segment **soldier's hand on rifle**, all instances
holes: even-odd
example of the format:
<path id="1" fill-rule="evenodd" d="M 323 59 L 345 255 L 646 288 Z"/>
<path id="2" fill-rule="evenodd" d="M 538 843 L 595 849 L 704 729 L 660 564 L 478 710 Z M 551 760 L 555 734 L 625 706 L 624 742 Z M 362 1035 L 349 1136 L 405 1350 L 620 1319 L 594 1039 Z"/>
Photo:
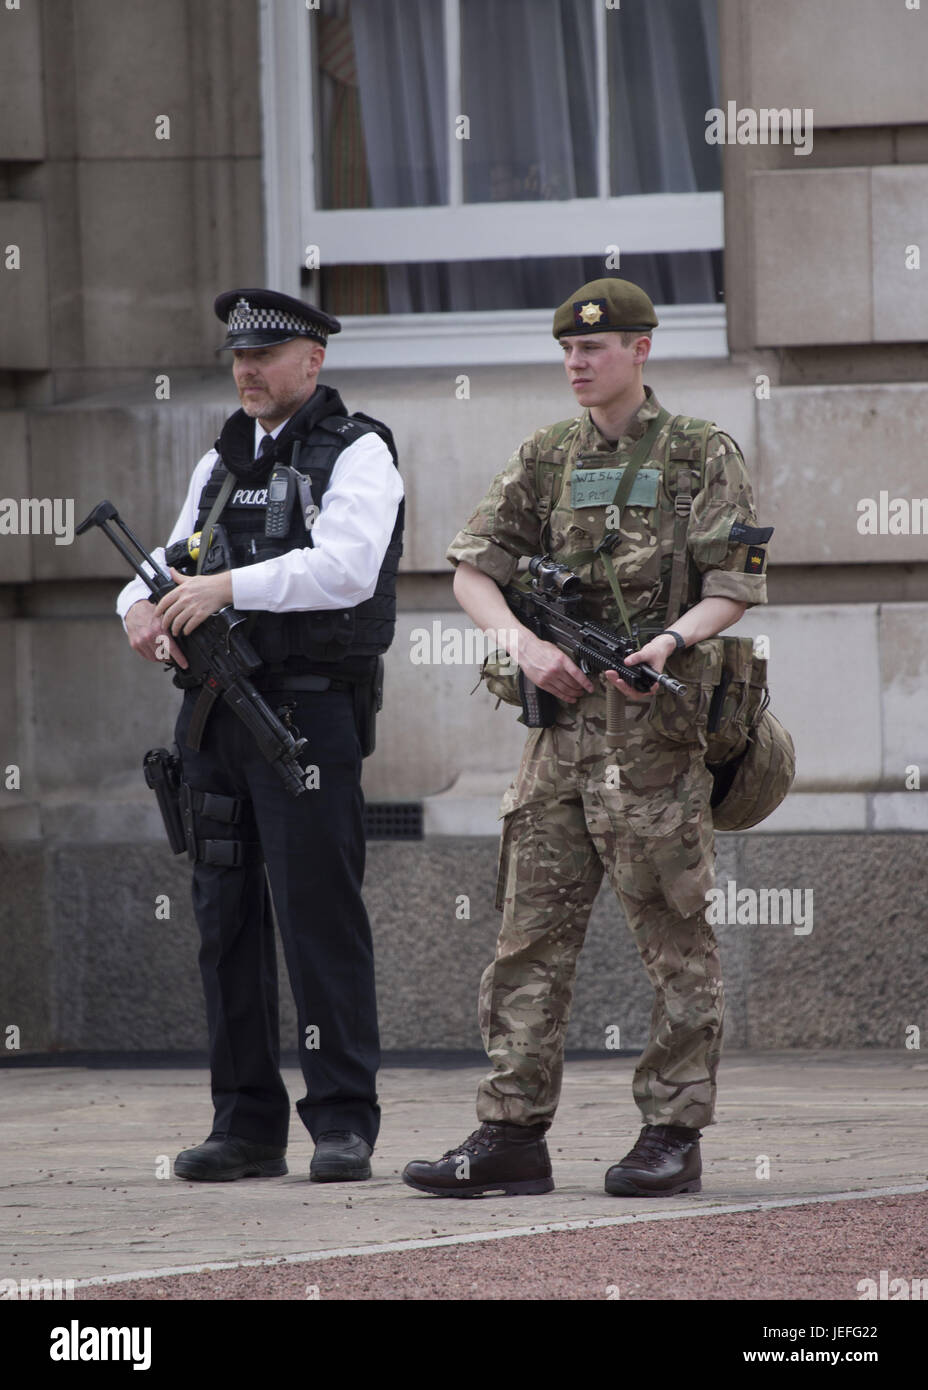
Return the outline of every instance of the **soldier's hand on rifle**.
<path id="1" fill-rule="evenodd" d="M 667 659 L 676 646 L 672 637 L 662 633 L 638 651 L 625 658 L 625 665 L 633 666 L 644 662 L 657 671 L 662 672 Z M 629 699 L 638 702 L 649 701 L 657 687 L 656 683 L 648 692 L 637 691 L 629 685 L 614 671 L 605 671 L 603 677 Z"/>
<path id="2" fill-rule="evenodd" d="M 162 618 L 166 628 L 175 635 L 191 633 L 207 618 L 232 602 L 232 583 L 230 571 L 223 571 L 213 575 L 185 576 L 172 568 L 170 572 L 178 587 L 164 596 L 157 606 L 156 611 Z"/>
<path id="3" fill-rule="evenodd" d="M 147 660 L 158 662 L 165 661 L 170 657 L 182 668 L 186 668 L 188 663 L 168 633 L 156 610 L 148 600 L 139 600 L 126 612 L 125 621 L 128 638 L 132 649 Z"/>
<path id="4" fill-rule="evenodd" d="M 520 630 L 516 659 L 527 677 L 536 685 L 568 703 L 574 703 L 583 693 L 592 693 L 594 689 L 592 682 L 568 656 L 552 643 L 541 640 L 528 630 Z"/>

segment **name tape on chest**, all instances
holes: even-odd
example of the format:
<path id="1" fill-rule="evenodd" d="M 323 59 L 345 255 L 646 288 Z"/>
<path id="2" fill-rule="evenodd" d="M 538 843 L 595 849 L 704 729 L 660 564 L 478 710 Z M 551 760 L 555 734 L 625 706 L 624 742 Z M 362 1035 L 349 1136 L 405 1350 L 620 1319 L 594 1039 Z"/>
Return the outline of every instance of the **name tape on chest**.
<path id="1" fill-rule="evenodd" d="M 586 468 L 576 469 L 570 474 L 570 506 L 575 510 L 587 507 L 607 506 L 614 503 L 625 468 Z M 647 508 L 653 508 L 657 506 L 661 472 L 660 468 L 641 468 L 633 482 L 626 505 Z"/>

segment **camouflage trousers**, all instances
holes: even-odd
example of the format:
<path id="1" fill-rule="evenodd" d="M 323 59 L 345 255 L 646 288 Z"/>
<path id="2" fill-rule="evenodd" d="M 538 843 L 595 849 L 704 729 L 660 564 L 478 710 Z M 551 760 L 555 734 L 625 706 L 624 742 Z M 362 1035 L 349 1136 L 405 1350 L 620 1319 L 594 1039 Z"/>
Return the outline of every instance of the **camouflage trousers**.
<path id="1" fill-rule="evenodd" d="M 645 1123 L 703 1127 L 712 1124 L 722 1035 L 723 993 L 717 944 L 705 917 L 706 891 L 714 885 L 714 838 L 709 801 L 712 783 L 695 733 L 654 727 L 649 705 L 625 702 L 622 747 L 605 749 L 605 699 L 598 691 L 563 709 L 555 727 L 531 731 L 516 779 L 503 798 L 497 903 L 504 915 L 495 958 L 482 977 L 478 1013 L 484 1045 L 495 1069 L 479 1086 L 477 1112 L 479 1121 L 533 1124 L 552 1121 L 560 1093 L 564 1044 L 578 955 L 604 871 L 620 901 L 655 994 L 649 1039 L 634 1073 L 633 1094 Z"/>

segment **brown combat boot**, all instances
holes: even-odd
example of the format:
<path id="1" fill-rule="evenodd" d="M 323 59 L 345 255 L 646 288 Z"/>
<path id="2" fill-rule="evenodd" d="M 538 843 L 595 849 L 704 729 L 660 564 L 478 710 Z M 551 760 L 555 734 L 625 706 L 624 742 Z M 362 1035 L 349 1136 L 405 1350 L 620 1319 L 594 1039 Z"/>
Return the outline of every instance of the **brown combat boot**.
<path id="1" fill-rule="evenodd" d="M 407 1164 L 401 1177 L 407 1185 L 435 1196 L 464 1198 L 496 1193 L 507 1195 L 544 1194 L 554 1189 L 551 1166 L 544 1135 L 547 1125 L 524 1126 L 484 1123 L 459 1146 L 447 1152 L 437 1161 L 414 1160 Z"/>
<path id="2" fill-rule="evenodd" d="M 701 1131 L 680 1126 L 660 1125 L 645 1125 L 634 1147 L 619 1163 L 609 1168 L 605 1176 L 605 1190 L 609 1195 L 640 1197 L 665 1197 L 701 1190 L 701 1162 L 699 1146 Z"/>

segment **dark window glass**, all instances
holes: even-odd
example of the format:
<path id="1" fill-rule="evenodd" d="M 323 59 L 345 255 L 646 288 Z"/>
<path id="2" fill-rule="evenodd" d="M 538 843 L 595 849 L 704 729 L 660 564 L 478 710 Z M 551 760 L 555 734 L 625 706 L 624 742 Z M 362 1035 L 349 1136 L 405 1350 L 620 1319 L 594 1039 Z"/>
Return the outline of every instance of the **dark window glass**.
<path id="1" fill-rule="evenodd" d="M 656 304 L 722 302 L 722 252 L 693 252 L 622 256 L 620 270 L 606 270 L 599 257 L 571 257 L 463 262 L 412 263 L 386 267 L 334 267 L 320 272 L 320 306 L 334 315 L 383 312 L 377 300 L 360 301 L 358 287 L 371 275 L 379 275 L 385 288 L 393 276 L 400 282 L 405 312 L 480 311 L 554 308 L 584 282 L 617 273 L 641 286 Z M 306 271 L 304 284 L 314 283 Z"/>
<path id="2" fill-rule="evenodd" d="M 464 200 L 471 202 L 548 201 L 596 196 L 597 97 L 593 12 L 588 0 L 460 0 L 462 111 L 470 124 L 461 143 Z M 445 204 L 449 195 L 446 75 L 442 0 L 330 0 L 316 16 L 319 201 L 324 208 L 414 208 Z M 717 103 L 717 0 L 623 0 L 620 9 L 606 11 L 606 54 L 609 78 L 609 176 L 612 195 L 718 190 L 721 182 L 720 149 L 705 142 L 705 111 Z M 596 257 L 520 258 L 514 245 L 511 260 L 328 267 L 320 273 L 322 302 L 335 314 L 552 307 L 585 279 L 607 273 Z M 619 273 L 637 281 L 660 303 L 713 302 L 721 298 L 720 255 L 706 252 L 623 254 Z"/>
<path id="3" fill-rule="evenodd" d="M 588 0 L 461 0 L 461 57 L 462 109 L 470 121 L 469 139 L 462 141 L 465 201 L 478 202 L 566 199 L 596 196 L 596 120 L 595 47 Z"/>

